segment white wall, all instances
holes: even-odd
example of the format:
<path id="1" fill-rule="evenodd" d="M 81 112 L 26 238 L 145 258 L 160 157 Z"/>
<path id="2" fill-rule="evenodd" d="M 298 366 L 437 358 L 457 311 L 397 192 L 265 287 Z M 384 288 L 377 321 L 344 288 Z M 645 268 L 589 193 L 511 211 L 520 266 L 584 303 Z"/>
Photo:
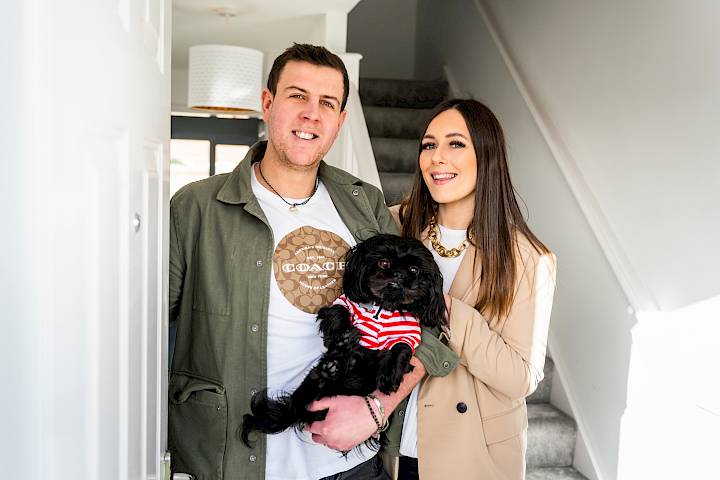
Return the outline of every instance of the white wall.
<path id="1" fill-rule="evenodd" d="M 532 84 L 533 94 L 560 135 L 571 156 L 578 165 L 628 259 L 627 269 L 633 270 L 650 298 L 654 298 L 661 310 L 671 310 L 720 294 L 720 285 L 716 273 L 720 267 L 720 253 L 711 239 L 720 237 L 720 222 L 708 220 L 708 206 L 720 204 L 720 144 L 718 132 L 720 113 L 720 45 L 716 38 L 720 21 L 720 3 L 710 0 L 695 0 L 691 2 L 659 2 L 651 0 L 613 0 L 591 5 L 567 0 L 509 2 L 492 0 L 486 2 L 523 76 Z"/>
<path id="2" fill-rule="evenodd" d="M 716 279 L 720 258 L 715 243 L 720 227 L 713 211 L 720 202 L 717 128 L 720 115 L 720 47 L 715 39 L 720 9 L 714 2 L 604 2 L 591 4 L 560 0 L 539 3 L 528 1 L 419 1 L 416 68 L 419 78 L 437 76 L 445 64 L 457 89 L 486 102 L 498 115 L 508 134 L 514 182 L 530 209 L 530 225 L 559 255 L 559 281 L 550 334 L 550 347 L 583 436 L 575 467 L 587 474 L 594 461 L 599 478 L 702 478 L 711 472 L 708 433 L 719 424 L 720 402 L 714 354 L 720 346 L 718 291 L 720 284 Z M 658 307 L 665 312 L 628 314 L 628 305 L 641 309 Z M 672 455 L 673 438 L 683 443 Z M 681 417 L 666 421 L 674 412 Z"/>
<path id="3" fill-rule="evenodd" d="M 377 78 L 414 79 L 417 6 L 417 0 L 361 0 L 348 15 L 348 35 L 347 40 L 348 50 L 362 54 L 361 77 Z"/>

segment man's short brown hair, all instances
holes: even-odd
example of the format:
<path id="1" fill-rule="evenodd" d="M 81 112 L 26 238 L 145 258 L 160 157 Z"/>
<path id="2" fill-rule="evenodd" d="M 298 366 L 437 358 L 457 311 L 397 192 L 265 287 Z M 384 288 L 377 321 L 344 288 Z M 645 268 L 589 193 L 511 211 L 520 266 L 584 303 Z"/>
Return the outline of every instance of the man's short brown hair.
<path id="1" fill-rule="evenodd" d="M 344 110 L 346 105 L 349 92 L 349 80 L 347 71 L 343 62 L 339 57 L 323 47 L 307 44 L 299 44 L 295 43 L 274 60 L 272 67 L 268 76 L 267 89 L 275 96 L 280 75 L 286 64 L 290 61 L 306 62 L 318 66 L 324 66 L 332 68 L 340 72 L 343 78 L 343 95 L 340 112 Z"/>

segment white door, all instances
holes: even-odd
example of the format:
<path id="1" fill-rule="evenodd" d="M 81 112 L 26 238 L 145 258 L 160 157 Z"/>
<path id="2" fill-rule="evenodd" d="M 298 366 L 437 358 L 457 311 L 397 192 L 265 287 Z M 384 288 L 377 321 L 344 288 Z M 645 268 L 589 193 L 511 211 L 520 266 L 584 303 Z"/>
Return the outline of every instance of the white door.
<path id="1" fill-rule="evenodd" d="M 2 393 L 0 403 L 0 477 L 18 479 L 162 479 L 162 458 L 166 448 L 167 296 L 167 221 L 170 119 L 170 0 L 25 0 L 5 3 L 0 14 L 3 74 L 1 98 L 4 109 L 0 139 L 2 154 L 0 217 L 4 219 L 0 245 L 4 260 L 0 275 L 2 328 L 0 350 Z"/>

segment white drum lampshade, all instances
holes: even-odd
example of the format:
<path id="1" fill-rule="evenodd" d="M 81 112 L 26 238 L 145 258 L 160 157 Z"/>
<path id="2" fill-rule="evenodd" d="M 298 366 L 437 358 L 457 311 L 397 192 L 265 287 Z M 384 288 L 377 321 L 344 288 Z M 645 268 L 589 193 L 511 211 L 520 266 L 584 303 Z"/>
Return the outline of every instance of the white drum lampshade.
<path id="1" fill-rule="evenodd" d="M 261 94 L 263 63 L 263 53 L 257 50 L 238 46 L 220 45 L 198 45 L 189 48 L 188 107 L 194 109 L 217 112 L 240 113 L 261 112 Z"/>

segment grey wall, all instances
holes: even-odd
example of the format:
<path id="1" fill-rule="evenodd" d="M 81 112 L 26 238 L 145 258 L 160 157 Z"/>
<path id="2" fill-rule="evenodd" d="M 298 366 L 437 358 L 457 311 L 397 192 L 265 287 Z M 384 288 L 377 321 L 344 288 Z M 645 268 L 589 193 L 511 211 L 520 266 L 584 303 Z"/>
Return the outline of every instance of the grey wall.
<path id="1" fill-rule="evenodd" d="M 348 15 L 347 51 L 363 54 L 360 70 L 360 77 L 410 79 L 414 78 L 417 9 L 417 0 L 361 0 Z"/>

